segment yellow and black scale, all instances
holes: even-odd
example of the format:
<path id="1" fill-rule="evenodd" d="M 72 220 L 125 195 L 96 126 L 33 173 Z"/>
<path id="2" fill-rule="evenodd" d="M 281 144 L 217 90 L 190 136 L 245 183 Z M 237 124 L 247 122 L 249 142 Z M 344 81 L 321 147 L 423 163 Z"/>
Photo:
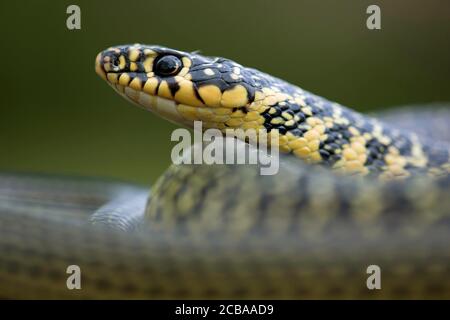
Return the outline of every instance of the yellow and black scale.
<path id="1" fill-rule="evenodd" d="M 121 94 L 143 107 L 151 110 L 176 123 L 192 126 L 193 121 L 203 121 L 203 128 L 232 129 L 266 129 L 270 133 L 276 130 L 279 135 L 279 147 L 281 151 L 293 154 L 306 162 L 329 166 L 339 172 L 366 175 L 378 175 L 382 178 L 406 177 L 415 172 L 427 173 L 431 175 L 447 175 L 450 171 L 449 146 L 400 130 L 306 91 L 298 87 L 254 69 L 244 67 L 226 58 L 212 58 L 162 47 L 136 44 L 112 47 L 98 55 L 96 71 Z"/>

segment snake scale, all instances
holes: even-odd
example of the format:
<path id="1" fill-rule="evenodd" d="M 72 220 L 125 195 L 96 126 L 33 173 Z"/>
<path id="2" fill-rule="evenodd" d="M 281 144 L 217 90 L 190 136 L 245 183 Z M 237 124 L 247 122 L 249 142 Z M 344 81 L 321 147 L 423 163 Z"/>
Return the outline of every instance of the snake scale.
<path id="1" fill-rule="evenodd" d="M 365 298 L 450 298 L 450 187 L 449 134 L 445 119 L 450 119 L 448 111 L 443 107 L 438 114 L 422 109 L 411 109 L 377 120 L 310 93 L 274 77 L 223 58 L 212 58 L 162 47 L 135 44 L 108 48 L 96 57 L 96 71 L 107 83 L 128 100 L 173 122 L 189 127 L 196 121 L 202 121 L 204 128 L 229 129 L 262 129 L 278 138 L 274 147 L 281 149 L 279 173 L 263 177 L 256 165 L 172 165 L 154 185 L 148 198 L 146 187 L 116 181 L 8 173 L 0 174 L 0 298 Z M 66 267 L 74 264 L 80 266 L 82 274 L 82 290 L 68 290 Z M 366 268 L 373 264 L 380 266 L 382 274 L 382 290 L 368 290 Z M 239 141 L 252 152 L 254 146 Z"/>

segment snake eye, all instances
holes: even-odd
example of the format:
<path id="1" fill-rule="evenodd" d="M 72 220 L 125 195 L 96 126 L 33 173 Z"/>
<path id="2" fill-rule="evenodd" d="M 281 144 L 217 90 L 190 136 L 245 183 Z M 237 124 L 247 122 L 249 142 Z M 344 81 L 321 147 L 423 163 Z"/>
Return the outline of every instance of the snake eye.
<path id="1" fill-rule="evenodd" d="M 169 76 L 174 75 L 180 71 L 182 64 L 181 60 L 177 57 L 172 55 L 166 55 L 158 59 L 155 63 L 154 71 L 156 75 L 163 76 Z"/>

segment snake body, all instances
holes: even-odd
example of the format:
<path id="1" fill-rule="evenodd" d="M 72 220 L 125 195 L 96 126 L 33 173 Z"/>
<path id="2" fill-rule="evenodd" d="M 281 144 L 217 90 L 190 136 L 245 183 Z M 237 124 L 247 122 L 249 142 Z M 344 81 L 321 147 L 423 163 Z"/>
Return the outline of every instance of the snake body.
<path id="1" fill-rule="evenodd" d="M 0 296 L 8 298 L 349 298 L 450 298 L 450 222 L 450 190 L 448 137 L 442 137 L 442 143 L 433 135 L 425 137 L 426 132 L 439 130 L 423 123 L 422 130 L 404 130 L 399 122 L 380 121 L 360 114 L 273 77 L 223 58 L 212 58 L 157 46 L 131 45 L 108 48 L 96 57 L 96 72 L 119 93 L 135 103 L 172 121 L 190 127 L 196 119 L 202 121 L 205 129 L 263 129 L 279 138 L 274 146 L 283 151 L 279 173 L 273 176 L 260 176 L 258 166 L 226 165 L 172 165 L 156 183 L 146 204 L 145 188 L 119 182 L 55 178 L 6 174 L 0 175 Z M 74 263 L 82 269 L 82 290 L 68 290 L 66 286 L 66 267 Z M 366 285 L 367 267 L 373 264 L 380 266 L 382 273 L 382 290 L 369 290 Z M 254 146 L 239 141 L 252 153 Z M 415 117 L 414 124 L 424 121 Z"/>

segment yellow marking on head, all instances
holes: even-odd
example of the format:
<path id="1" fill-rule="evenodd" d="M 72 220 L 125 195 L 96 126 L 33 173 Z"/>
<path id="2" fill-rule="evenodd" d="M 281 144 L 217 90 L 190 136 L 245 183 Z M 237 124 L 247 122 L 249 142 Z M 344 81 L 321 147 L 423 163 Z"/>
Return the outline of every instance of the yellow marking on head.
<path id="1" fill-rule="evenodd" d="M 129 87 L 130 87 L 135 90 L 140 91 L 142 86 L 142 80 L 137 77 L 135 78 L 129 83 Z"/>
<path id="2" fill-rule="evenodd" d="M 152 55 L 156 55 L 155 51 L 154 51 L 150 49 L 144 49 L 144 54 L 147 56 Z"/>
<path id="3" fill-rule="evenodd" d="M 182 57 L 181 59 L 184 67 L 190 68 L 192 64 L 191 60 L 190 59 L 186 57 Z"/>
<path id="4" fill-rule="evenodd" d="M 213 85 L 204 85 L 206 86 L 201 86 L 198 90 L 198 92 L 203 101 L 209 106 L 214 107 L 220 107 L 220 103 L 222 98 L 222 94 L 220 90 L 217 86 Z"/>
<path id="5" fill-rule="evenodd" d="M 120 69 L 124 69 L 126 65 L 126 60 L 124 56 L 122 54 L 119 58 L 119 67 Z"/>
<path id="6" fill-rule="evenodd" d="M 189 68 L 185 67 L 183 67 L 178 74 L 179 77 L 183 77 L 187 80 L 191 80 L 191 77 L 189 73 L 188 75 L 189 71 Z"/>
<path id="7" fill-rule="evenodd" d="M 123 86 L 127 86 L 130 80 L 130 76 L 126 73 L 124 73 L 120 75 L 119 80 L 119 84 Z"/>
<path id="8" fill-rule="evenodd" d="M 143 66 L 146 73 L 147 71 L 147 73 L 152 71 L 154 58 L 152 57 L 148 57 L 148 59 L 147 57 L 143 63 Z"/>
<path id="9" fill-rule="evenodd" d="M 175 95 L 175 100 L 180 103 L 192 106 L 198 107 L 202 107 L 204 106 L 202 102 L 198 99 L 197 99 L 194 87 L 192 82 L 183 79 L 183 80 L 178 83 L 179 84 L 179 88 Z"/>
<path id="10" fill-rule="evenodd" d="M 135 62 L 131 62 L 130 65 L 130 71 L 134 72 L 135 71 L 139 68 L 138 67 L 136 63 Z"/>
<path id="11" fill-rule="evenodd" d="M 158 95 L 165 98 L 169 99 L 173 99 L 172 94 L 170 90 L 169 85 L 167 81 L 163 80 L 160 85 L 158 89 Z"/>
<path id="12" fill-rule="evenodd" d="M 133 49 L 129 50 L 129 57 L 130 61 L 134 62 L 135 61 L 138 59 L 140 52 L 140 51 L 136 49 Z"/>
<path id="13" fill-rule="evenodd" d="M 103 65 L 103 69 L 104 68 L 106 72 L 110 72 L 111 70 L 111 65 L 110 63 L 106 63 Z"/>
<path id="14" fill-rule="evenodd" d="M 157 86 L 159 82 L 157 78 L 149 78 L 146 82 L 143 89 L 145 92 L 151 95 L 155 95 Z"/>
<path id="15" fill-rule="evenodd" d="M 237 85 L 231 89 L 226 90 L 222 95 L 221 104 L 223 107 L 227 107 L 231 108 L 245 106 L 248 102 L 248 94 L 246 88 L 241 85 Z"/>
<path id="16" fill-rule="evenodd" d="M 111 83 L 116 84 L 118 81 L 118 74 L 114 73 L 108 73 L 107 76 L 108 81 Z"/>

